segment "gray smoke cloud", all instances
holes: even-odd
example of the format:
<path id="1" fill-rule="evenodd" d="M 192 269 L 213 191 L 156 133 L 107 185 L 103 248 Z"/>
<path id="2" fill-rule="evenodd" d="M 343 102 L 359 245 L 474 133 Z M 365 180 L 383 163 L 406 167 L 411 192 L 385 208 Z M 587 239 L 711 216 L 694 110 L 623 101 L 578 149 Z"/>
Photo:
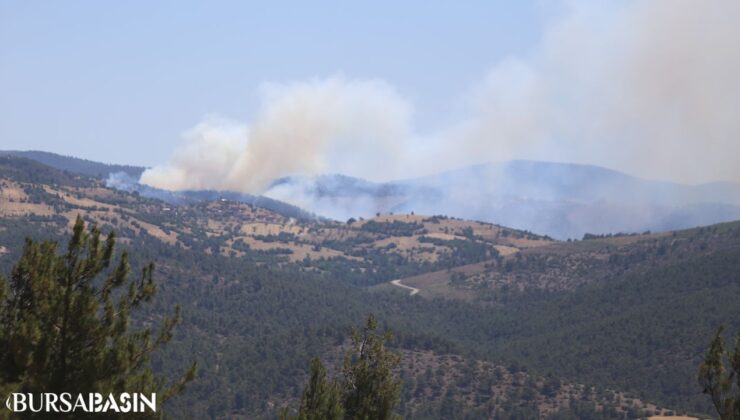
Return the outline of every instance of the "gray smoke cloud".
<path id="1" fill-rule="evenodd" d="M 262 89 L 262 106 L 254 121 L 248 124 L 210 117 L 185 134 L 184 145 L 175 152 L 170 162 L 144 172 L 140 182 L 163 189 L 223 189 L 262 194 L 274 179 L 285 176 L 342 173 L 378 181 L 413 176 L 484 161 L 498 161 L 520 158 L 599 164 L 644 177 L 694 183 L 715 180 L 740 180 L 740 29 L 740 1 L 653 0 L 617 2 L 566 2 L 563 11 L 547 23 L 541 41 L 524 56 L 508 57 L 493 67 L 483 81 L 473 85 L 467 95 L 470 106 L 469 117 L 441 132 L 422 135 L 413 125 L 413 108 L 392 86 L 380 80 L 360 80 L 337 77 L 285 84 L 267 84 Z"/>

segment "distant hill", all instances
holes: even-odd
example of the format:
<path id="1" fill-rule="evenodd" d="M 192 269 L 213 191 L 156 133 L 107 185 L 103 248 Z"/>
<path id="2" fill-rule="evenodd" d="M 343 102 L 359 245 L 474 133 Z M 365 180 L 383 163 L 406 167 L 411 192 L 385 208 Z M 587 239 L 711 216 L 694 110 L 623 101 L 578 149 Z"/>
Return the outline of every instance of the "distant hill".
<path id="1" fill-rule="evenodd" d="M 561 241 L 498 225 L 435 215 L 397 214 L 339 222 L 319 219 L 303 220 L 229 198 L 217 192 L 196 192 L 202 199 L 171 204 L 122 185 L 111 189 L 101 179 L 68 173 L 25 158 L 0 156 L 0 273 L 7 274 L 23 249 L 26 238 L 63 240 L 77 215 L 107 231 L 114 230 L 138 272 L 148 260 L 157 262 L 158 296 L 136 322 L 160 319 L 180 303 L 184 316 L 172 343 L 151 361 L 157 372 L 174 378 L 185 360 L 198 360 L 198 378 L 182 397 L 165 406 L 165 414 L 175 418 L 276 418 L 284 405 L 296 406 L 310 358 L 320 354 L 329 367 L 338 365 L 349 329 L 371 313 L 395 334 L 388 348 L 401 353 L 403 389 L 399 414 L 406 418 L 476 418 L 627 419 L 663 415 L 698 413 L 694 417 L 707 418 L 712 406 L 695 380 L 699 362 L 717 326 L 725 323 L 730 333 L 740 329 L 740 258 L 740 222 L 674 232 L 633 235 L 589 236 L 589 240 Z M 344 177 L 328 177 L 323 184 L 389 199 L 415 191 L 412 180 L 396 187 Z M 409 287 L 421 290 L 412 297 Z"/>
<path id="2" fill-rule="evenodd" d="M 320 215 L 338 220 L 346 220 L 352 217 L 369 217 L 378 212 L 386 214 L 393 210 L 397 209 L 417 196 L 425 196 L 431 198 L 437 193 L 436 189 L 392 183 L 375 183 L 363 179 L 342 175 L 322 175 L 314 177 L 285 177 L 274 181 L 270 187 L 264 195 L 299 206 Z M 439 211 L 429 211 L 428 214 L 444 213 L 444 208 Z"/>
<path id="3" fill-rule="evenodd" d="M 0 151 L 0 156 L 7 155 L 21 157 L 33 160 L 54 168 L 72 173 L 94 177 L 102 179 L 106 179 L 110 174 L 115 173 L 123 172 L 134 178 L 138 179 L 142 172 L 147 168 L 138 166 L 107 164 L 79 158 L 41 151 Z"/>
<path id="4" fill-rule="evenodd" d="M 31 159 L 10 155 L 0 155 L 0 177 L 28 183 L 67 186 L 71 186 L 75 187 L 89 184 L 89 177 L 71 174 L 51 167 Z"/>
<path id="5" fill-rule="evenodd" d="M 214 191 L 166 191 L 139 184 L 137 180 L 146 168 L 126 165 L 112 165 L 40 151 L 0 151 L 0 155 L 24 157 L 67 172 L 106 180 L 109 186 L 174 203 L 191 202 L 216 199 L 222 197 L 267 208 L 297 218 L 329 217 L 338 220 L 392 213 L 444 214 L 455 217 L 500 224 L 561 239 L 582 237 L 587 233 L 597 234 L 675 230 L 740 219 L 740 184 L 725 182 L 690 185 L 642 179 L 599 166 L 519 160 L 470 166 L 420 178 L 378 183 L 339 174 L 308 177 L 293 176 L 277 179 L 262 196 L 234 192 Z"/>
<path id="6" fill-rule="evenodd" d="M 134 192 L 144 197 L 160 200 L 170 204 L 178 205 L 191 204 L 207 201 L 216 201 L 222 199 L 244 203 L 271 210 L 286 217 L 291 217 L 306 220 L 317 219 L 316 215 L 291 204 L 268 197 L 230 191 L 205 190 L 187 191 L 168 191 L 141 184 L 134 178 L 123 172 L 112 173 L 105 181 L 106 187 L 128 192 Z"/>
<path id="7" fill-rule="evenodd" d="M 28 182 L 69 185 L 74 182 L 73 174 L 97 179 L 105 182 L 107 186 L 129 192 L 135 192 L 144 197 L 158 199 L 171 204 L 184 204 L 223 199 L 241 202 L 272 210 L 287 217 L 311 219 L 317 216 L 293 205 L 270 198 L 242 193 L 218 191 L 189 191 L 175 192 L 157 189 L 138 183 L 138 179 L 146 168 L 137 166 L 108 164 L 41 151 L 0 151 L 0 166 L 0 176 L 5 172 Z"/>
<path id="8" fill-rule="evenodd" d="M 597 166 L 516 160 L 508 162 L 476 165 L 421 178 L 379 183 L 338 175 L 284 178 L 274 184 L 264 195 L 294 204 L 318 214 L 342 220 L 349 217 L 368 216 L 380 212 L 442 214 L 469 219 L 486 221 L 528 230 L 562 239 L 582 237 L 586 233 L 608 233 L 679 229 L 740 219 L 740 185 L 726 182 L 693 185 L 647 180 Z"/>

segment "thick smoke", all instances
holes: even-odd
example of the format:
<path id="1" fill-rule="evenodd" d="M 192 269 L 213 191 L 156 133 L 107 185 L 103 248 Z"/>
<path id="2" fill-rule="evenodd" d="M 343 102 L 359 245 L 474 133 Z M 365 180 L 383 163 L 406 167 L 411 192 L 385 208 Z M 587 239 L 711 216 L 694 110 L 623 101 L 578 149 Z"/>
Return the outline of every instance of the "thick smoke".
<path id="1" fill-rule="evenodd" d="M 340 77 L 302 83 L 265 85 L 262 89 L 263 106 L 256 120 L 248 127 L 224 120 L 206 120 L 187 133 L 184 147 L 177 150 L 171 164 L 146 171 L 141 178 L 142 183 L 166 189 L 221 189 L 248 192 L 262 192 L 274 179 L 288 175 L 307 175 L 325 172 L 340 172 L 357 174 L 371 178 L 393 176 L 394 160 L 402 161 L 407 139 L 410 135 L 411 107 L 385 82 L 370 80 L 346 80 Z"/>
<path id="2" fill-rule="evenodd" d="M 155 167 L 144 172 L 141 177 L 141 183 L 158 188 L 170 190 L 184 190 L 225 189 L 229 176 L 245 147 L 247 138 L 247 127 L 236 122 L 218 117 L 211 116 L 184 134 L 184 145 L 176 151 L 169 165 Z M 242 191 L 242 187 L 236 190 Z"/>
<path id="3" fill-rule="evenodd" d="M 422 174 L 479 162 L 523 158 L 599 164 L 645 177 L 692 183 L 718 179 L 740 181 L 740 24 L 740 2 L 733 0 L 700 1 L 690 0 L 657 0 L 617 2 L 571 2 L 547 24 L 541 40 L 527 55 L 506 58 L 492 68 L 486 77 L 471 88 L 469 118 L 445 130 L 421 136 L 412 124 L 412 107 L 383 81 L 331 78 L 300 83 L 267 85 L 263 90 L 263 107 L 250 126 L 209 120 L 191 130 L 169 164 L 144 172 L 141 182 L 164 189 L 225 189 L 256 193 L 264 192 L 273 180 L 282 176 L 339 173 L 377 180 Z"/>
<path id="4" fill-rule="evenodd" d="M 459 128 L 458 136 L 464 140 L 460 148 L 478 156 L 482 154 L 503 159 L 515 157 L 599 164 L 645 177 L 687 182 L 699 182 L 722 179 L 740 181 L 740 121 L 736 114 L 740 108 L 740 28 L 740 1 L 653 0 L 617 3 L 609 7 L 600 2 L 579 2 L 570 4 L 567 13 L 547 26 L 541 44 L 527 57 L 513 57 L 494 67 L 474 95 L 475 116 Z"/>

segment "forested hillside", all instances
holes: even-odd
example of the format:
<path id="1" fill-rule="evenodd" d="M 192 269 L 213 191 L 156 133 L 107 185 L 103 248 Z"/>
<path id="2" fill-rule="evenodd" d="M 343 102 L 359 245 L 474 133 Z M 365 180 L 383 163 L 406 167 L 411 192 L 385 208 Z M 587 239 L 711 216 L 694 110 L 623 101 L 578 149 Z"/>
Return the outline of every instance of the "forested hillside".
<path id="1" fill-rule="evenodd" d="M 40 151 L 0 151 L 0 156 L 12 156 L 30 159 L 59 170 L 66 171 L 70 173 L 105 179 L 111 174 L 122 172 L 127 174 L 132 177 L 138 178 L 145 169 L 144 167 L 127 165 L 106 164 L 84 159 L 52 153 Z"/>
<path id="2" fill-rule="evenodd" d="M 0 270 L 6 274 L 20 253 L 24 238 L 63 238 L 77 214 L 107 231 L 115 229 L 136 270 L 152 259 L 157 263 L 155 278 L 160 286 L 157 299 L 137 321 L 143 322 L 170 312 L 175 304 L 183 305 L 183 321 L 169 347 L 153 357 L 153 369 L 172 376 L 195 358 L 200 374 L 183 396 L 165 408 L 172 416 L 253 418 L 276 416 L 281 407 L 296 405 L 312 357 L 321 355 L 328 366 L 336 366 L 351 326 L 361 324 L 370 312 L 395 335 L 389 346 L 403 355 L 401 415 L 412 418 L 533 418 L 632 418 L 655 413 L 711 413 L 711 406 L 695 380 L 698 364 L 716 328 L 722 323 L 735 332 L 740 326 L 740 223 L 731 223 L 671 233 L 622 235 L 567 242 L 492 224 L 427 215 L 380 215 L 371 219 L 340 222 L 292 219 L 267 209 L 222 198 L 179 206 L 104 187 L 101 180 L 67 174 L 25 159 L 1 158 L 0 167 Z M 421 290 L 417 295 L 387 282 L 396 279 Z"/>

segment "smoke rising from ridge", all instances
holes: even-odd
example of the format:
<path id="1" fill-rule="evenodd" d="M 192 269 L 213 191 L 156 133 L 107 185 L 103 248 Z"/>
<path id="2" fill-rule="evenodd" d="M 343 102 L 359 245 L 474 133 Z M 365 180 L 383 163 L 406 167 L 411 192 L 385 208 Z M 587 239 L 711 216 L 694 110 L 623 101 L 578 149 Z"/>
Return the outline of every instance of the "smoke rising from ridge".
<path id="1" fill-rule="evenodd" d="M 393 164 L 379 169 L 378 163 L 403 158 L 405 143 L 410 134 L 411 107 L 385 82 L 370 80 L 346 80 L 340 76 L 327 79 L 288 84 L 268 84 L 262 87 L 263 105 L 257 118 L 251 126 L 245 126 L 223 119 L 208 119 L 186 133 L 186 145 L 177 151 L 170 164 L 146 171 L 142 176 L 142 183 L 166 189 L 222 189 L 247 192 L 261 192 L 276 178 L 292 174 L 307 175 L 328 171 L 358 173 L 371 177 L 376 172 L 392 172 Z"/>
<path id="2" fill-rule="evenodd" d="M 378 180 L 419 175 L 473 163 L 521 158 L 590 163 L 615 168 L 643 177 L 681 181 L 740 180 L 740 25 L 740 1 L 655 0 L 612 3 L 568 2 L 564 13 L 548 22 L 541 40 L 528 54 L 501 60 L 469 93 L 469 118 L 438 133 L 426 133 L 414 127 L 412 106 L 389 85 L 381 80 L 357 80 L 335 77 L 298 83 L 265 85 L 261 110 L 250 125 L 211 119 L 206 120 L 185 135 L 186 141 L 169 163 L 144 172 L 141 182 L 160 188 L 175 189 L 210 188 L 262 193 L 274 179 L 284 176 L 338 173 Z"/>

